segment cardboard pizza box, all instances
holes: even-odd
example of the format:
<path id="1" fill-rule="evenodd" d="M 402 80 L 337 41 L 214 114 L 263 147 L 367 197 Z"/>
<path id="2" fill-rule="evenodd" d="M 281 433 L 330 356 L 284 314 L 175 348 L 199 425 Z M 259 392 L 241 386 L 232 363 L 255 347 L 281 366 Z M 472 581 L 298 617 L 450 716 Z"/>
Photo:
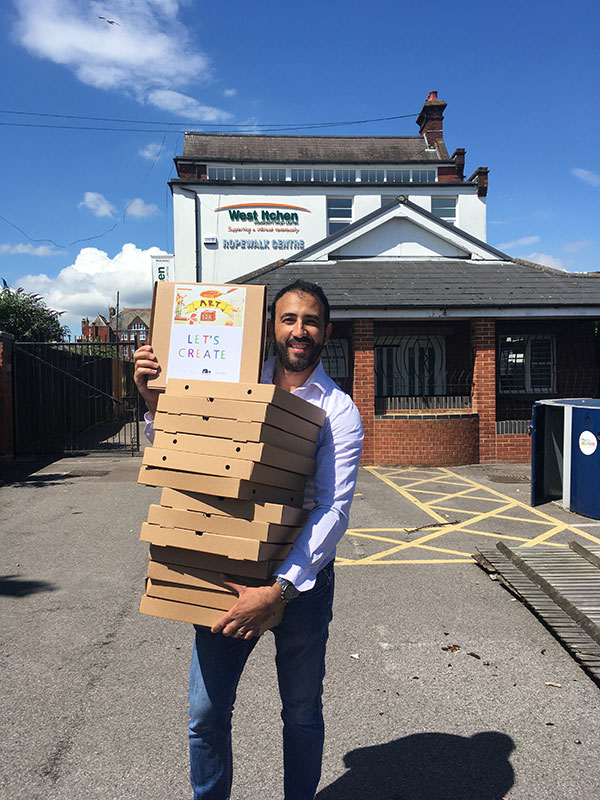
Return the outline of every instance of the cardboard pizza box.
<path id="1" fill-rule="evenodd" d="M 206 398 L 263 403 L 267 403 L 280 408 L 321 427 L 324 423 L 326 416 L 326 412 L 303 398 L 272 384 L 252 383 L 233 383 L 211 381 L 193 382 L 174 379 L 170 381 L 168 393 L 172 396 Z"/>
<path id="2" fill-rule="evenodd" d="M 317 443 L 266 424 L 254 422 L 241 422 L 209 416 L 202 416 L 164 411 L 157 411 L 154 420 L 154 431 L 165 431 L 170 433 L 193 434 L 205 437 L 222 438 L 230 441 L 254 443 L 263 443 L 270 446 L 311 459 L 315 456 Z"/>
<path id="3" fill-rule="evenodd" d="M 223 615 L 223 611 L 190 604 L 151 597 L 145 594 L 141 598 L 139 610 L 143 614 L 210 627 L 216 623 Z M 281 622 L 284 609 L 283 607 L 264 623 L 259 630 L 259 636 Z"/>
<path id="4" fill-rule="evenodd" d="M 160 505 L 164 507 L 169 507 L 201 512 L 207 514 L 225 516 L 252 521 L 270 523 L 296 527 L 302 526 L 306 521 L 310 513 L 307 509 L 298 508 L 270 503 L 255 503 L 248 501 L 213 496 L 164 488 L 161 494 Z"/>
<path id="5" fill-rule="evenodd" d="M 148 514 L 148 523 L 169 527 L 188 529 L 198 532 L 209 533 L 252 539 L 265 542 L 282 543 L 293 543 L 300 529 L 296 528 L 260 522 L 254 522 L 227 517 L 207 515 L 200 512 L 151 505 Z"/>
<path id="6" fill-rule="evenodd" d="M 171 413 L 186 414 L 207 417 L 213 417 L 241 422 L 255 422 L 264 423 L 306 439 L 313 442 L 317 442 L 320 426 L 297 416 L 289 412 L 268 403 L 248 402 L 241 400 L 214 399 L 201 397 L 181 396 L 165 393 L 158 398 L 157 410 Z"/>
<path id="7" fill-rule="evenodd" d="M 216 476 L 238 478 L 262 484 L 303 492 L 306 481 L 306 476 L 250 461 L 220 456 L 182 452 L 175 449 L 161 449 L 155 445 L 145 449 L 142 462 L 143 465 Z"/>
<path id="8" fill-rule="evenodd" d="M 164 546 L 156 544 L 150 544 L 149 551 L 150 558 L 154 561 L 170 565 L 173 569 L 181 567 L 187 569 L 209 571 L 215 573 L 220 573 L 243 577 L 248 579 L 267 580 L 274 574 L 281 563 L 280 559 L 260 562 L 245 560 L 232 560 L 224 556 L 185 549 L 174 546 Z"/>
<path id="9" fill-rule="evenodd" d="M 223 584 L 219 572 L 158 562 L 150 559 L 148 563 L 147 576 L 157 581 L 195 587 L 201 589 L 206 589 L 216 593 L 219 592 L 226 595 L 235 596 L 234 592 Z M 252 581 L 256 586 L 265 581 Z M 248 581 L 253 579 L 240 578 L 240 581 Z"/>
<path id="10" fill-rule="evenodd" d="M 151 466 L 142 466 L 138 475 L 138 482 L 148 486 L 167 487 L 184 491 L 252 501 L 256 503 L 271 503 L 301 508 L 303 501 L 302 493 L 249 481 L 243 479 L 206 475 Z M 146 450 L 151 451 L 152 447 Z"/>
<path id="11" fill-rule="evenodd" d="M 312 475 L 315 467 L 314 459 L 305 457 L 278 447 L 274 447 L 269 445 L 249 442 L 237 442 L 230 439 L 209 437 L 208 436 L 156 430 L 153 447 L 160 449 L 166 449 L 182 452 L 249 461 L 306 476 Z"/>
<path id="12" fill-rule="evenodd" d="M 145 522 L 141 527 L 140 540 L 159 545 L 177 547 L 226 556 L 230 559 L 258 561 L 281 560 L 286 556 L 290 549 L 291 545 L 260 542 L 255 540 L 209 533 L 198 533 L 190 529 L 186 529 L 162 526 Z M 230 569 L 236 569 L 235 564 Z"/>
<path id="13" fill-rule="evenodd" d="M 171 378 L 183 379 L 187 381 L 258 382 L 262 365 L 266 310 L 266 287 L 257 285 L 207 284 L 172 282 L 156 282 L 154 290 L 149 340 L 160 364 L 160 374 L 148 382 L 153 388 L 164 389 Z"/>
<path id="14" fill-rule="evenodd" d="M 223 593 L 159 581 L 148 577 L 146 583 L 146 592 L 148 596 L 198 605 L 221 610 L 222 614 L 232 609 L 238 598 L 234 594 L 228 595 Z"/>

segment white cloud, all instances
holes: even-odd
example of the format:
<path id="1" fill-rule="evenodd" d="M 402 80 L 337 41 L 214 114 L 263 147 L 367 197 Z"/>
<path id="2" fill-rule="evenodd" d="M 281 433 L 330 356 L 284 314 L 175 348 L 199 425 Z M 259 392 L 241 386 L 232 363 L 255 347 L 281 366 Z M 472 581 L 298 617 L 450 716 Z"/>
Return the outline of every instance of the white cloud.
<path id="1" fill-rule="evenodd" d="M 524 246 L 528 246 L 536 243 L 540 241 L 540 237 L 537 235 L 530 236 L 524 237 L 518 239 L 502 243 L 497 246 L 501 249 L 512 249 L 518 247 Z"/>
<path id="2" fill-rule="evenodd" d="M 140 150 L 139 151 L 139 155 L 148 160 L 153 161 L 161 154 L 162 146 L 160 143 L 153 142 L 155 143 L 150 143 Z"/>
<path id="3" fill-rule="evenodd" d="M 590 246 L 594 244 L 594 240 L 583 240 L 581 241 L 576 241 L 567 243 L 563 246 L 563 250 L 570 253 L 574 253 L 586 247 Z"/>
<path id="4" fill-rule="evenodd" d="M 0 244 L 0 254 L 21 255 L 29 255 L 41 257 L 60 255 L 61 251 L 58 250 L 51 245 L 35 245 L 28 243 L 21 243 L 17 244 Z"/>
<path id="5" fill-rule="evenodd" d="M 117 209 L 100 193 L 96 192 L 84 192 L 84 200 L 79 203 L 77 207 L 84 207 L 89 209 L 96 217 L 113 217 Z"/>
<path id="6" fill-rule="evenodd" d="M 151 255 L 165 254 L 158 246 L 143 250 L 128 242 L 112 259 L 104 251 L 91 247 L 82 249 L 73 264 L 61 270 L 57 277 L 50 277 L 45 274 L 29 274 L 15 281 L 14 285 L 41 295 L 50 307 L 65 312 L 60 321 L 70 326 L 74 334 L 81 334 L 81 317 L 94 317 L 99 313 L 106 314 L 108 307 L 116 305 L 116 291 L 120 292 L 119 307 L 147 307 L 151 306 L 152 290 Z"/>
<path id="7" fill-rule="evenodd" d="M 523 257 L 524 259 L 532 262 L 559 269 L 563 269 L 563 264 L 562 260 L 551 255 L 543 253 L 532 253 Z"/>
<path id="8" fill-rule="evenodd" d="M 600 187 L 600 174 L 586 169 L 578 168 L 574 168 L 570 170 L 571 174 L 583 181 L 594 187 Z"/>
<path id="9" fill-rule="evenodd" d="M 169 89 L 157 89 L 148 94 L 147 99 L 150 104 L 160 109 L 188 119 L 203 122 L 221 122 L 231 119 L 231 114 L 211 106 L 204 105 L 188 95 Z"/>
<path id="10" fill-rule="evenodd" d="M 14 39 L 31 54 L 71 70 L 81 82 L 99 89 L 120 91 L 135 96 L 139 102 L 145 102 L 148 94 L 156 90 L 195 86 L 211 77 L 210 61 L 193 42 L 189 28 L 178 18 L 180 3 L 175 0 L 102 0 L 84 3 L 79 0 L 14 0 L 17 11 L 17 20 L 13 30 Z M 118 24 L 107 24 L 100 16 L 115 20 Z"/>
<path id="11" fill-rule="evenodd" d="M 136 198 L 127 205 L 126 212 L 127 216 L 132 216 L 139 219 L 152 217 L 160 213 L 159 208 L 154 204 L 147 204 L 140 198 Z"/>
<path id="12" fill-rule="evenodd" d="M 226 97 L 233 97 L 237 95 L 238 91 L 237 89 L 233 88 L 228 88 L 223 91 L 223 95 Z"/>

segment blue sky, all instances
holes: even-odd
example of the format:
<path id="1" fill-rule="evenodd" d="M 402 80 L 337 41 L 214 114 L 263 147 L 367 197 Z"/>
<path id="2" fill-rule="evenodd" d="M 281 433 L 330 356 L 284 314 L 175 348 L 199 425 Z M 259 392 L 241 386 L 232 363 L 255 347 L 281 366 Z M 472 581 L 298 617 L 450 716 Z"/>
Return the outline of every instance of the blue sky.
<path id="1" fill-rule="evenodd" d="M 172 210 L 167 181 L 173 174 L 172 157 L 182 150 L 181 130 L 219 130 L 218 126 L 240 124 L 253 131 L 268 123 L 291 125 L 418 113 L 430 89 L 446 101 L 445 138 L 448 150 L 467 148 L 467 177 L 480 165 L 489 166 L 488 241 L 513 255 L 573 271 L 600 270 L 600 160 L 598 155 L 600 55 L 597 43 L 600 9 L 592 0 L 567 5 L 557 0 L 492 3 L 472 1 L 413 3 L 396 0 L 266 3 L 157 0 L 13 0 L 5 10 L 0 67 L 5 78 L 0 94 L 3 188 L 0 207 L 0 277 L 43 295 L 52 307 L 65 311 L 65 319 L 77 332 L 81 316 L 105 312 L 119 288 L 122 305 L 147 305 L 151 294 L 148 252 L 172 252 Z M 414 118 L 329 129 L 337 135 L 417 135 Z M 135 124 L 27 115 L 31 113 L 136 120 Z M 54 125 L 145 129 L 133 131 L 72 130 L 27 126 Z"/>

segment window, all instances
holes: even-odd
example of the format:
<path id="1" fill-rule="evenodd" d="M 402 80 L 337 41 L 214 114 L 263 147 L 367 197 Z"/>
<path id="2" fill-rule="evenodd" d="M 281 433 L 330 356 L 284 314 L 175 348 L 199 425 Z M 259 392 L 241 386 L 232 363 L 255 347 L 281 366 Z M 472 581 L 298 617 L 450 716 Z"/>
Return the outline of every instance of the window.
<path id="1" fill-rule="evenodd" d="M 330 339 L 323 349 L 321 358 L 325 372 L 332 379 L 340 379 L 349 377 L 349 370 L 348 341 L 345 339 Z"/>
<path id="2" fill-rule="evenodd" d="M 387 170 L 386 172 L 387 182 L 400 183 L 405 183 L 410 182 L 411 178 L 411 170 Z"/>
<path id="3" fill-rule="evenodd" d="M 335 182 L 352 182 L 356 181 L 356 169 L 339 169 L 335 171 Z"/>
<path id="4" fill-rule="evenodd" d="M 351 224 L 352 218 L 352 198 L 327 198 L 327 213 L 328 229 L 327 234 L 330 235 L 338 231 Z"/>
<path id="5" fill-rule="evenodd" d="M 504 394 L 524 393 L 533 394 L 554 393 L 556 384 L 555 375 L 555 335 L 530 335 L 501 335 L 499 342 L 499 393 Z"/>
<path id="6" fill-rule="evenodd" d="M 442 196 L 444 197 L 432 197 L 432 201 L 431 210 L 434 215 L 449 223 L 454 224 L 456 220 L 456 197 Z"/>
<path id="7" fill-rule="evenodd" d="M 207 176 L 209 180 L 233 180 L 233 168 L 212 167 L 208 167 Z"/>
<path id="8" fill-rule="evenodd" d="M 129 330 L 130 332 L 129 339 L 133 341 L 137 335 L 139 340 L 143 342 L 146 338 L 147 332 L 147 327 L 141 322 L 136 322 L 131 325 Z"/>
<path id="9" fill-rule="evenodd" d="M 259 181 L 260 177 L 260 170 L 257 168 L 236 168 L 235 173 L 235 179 L 238 181 Z"/>
<path id="10" fill-rule="evenodd" d="M 262 181 L 284 182 L 286 179 L 286 170 L 284 169 L 262 168 Z"/>
<path id="11" fill-rule="evenodd" d="M 361 172 L 361 181 L 369 183 L 380 183 L 384 182 L 385 170 L 373 169 L 362 169 Z"/>
<path id="12" fill-rule="evenodd" d="M 323 182 L 333 182 L 334 178 L 334 170 L 330 169 L 313 169 L 313 180 Z"/>
<path id="13" fill-rule="evenodd" d="M 382 397 L 410 396 L 414 397 L 425 396 L 444 395 L 446 390 L 445 337 L 440 335 L 395 336 L 396 342 L 375 347 L 376 395 Z"/>
<path id="14" fill-rule="evenodd" d="M 435 182 L 436 178 L 436 169 L 424 169 L 422 170 L 412 170 L 412 182 Z"/>
<path id="15" fill-rule="evenodd" d="M 312 178 L 312 169 L 291 169 L 291 180 L 294 181 L 310 182 Z"/>

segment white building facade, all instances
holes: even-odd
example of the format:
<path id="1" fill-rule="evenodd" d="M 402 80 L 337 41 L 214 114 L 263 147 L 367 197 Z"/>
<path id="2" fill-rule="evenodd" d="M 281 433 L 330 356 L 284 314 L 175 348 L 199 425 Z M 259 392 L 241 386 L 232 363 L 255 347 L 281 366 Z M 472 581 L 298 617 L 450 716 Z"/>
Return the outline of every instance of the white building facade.
<path id="1" fill-rule="evenodd" d="M 465 150 L 459 148 L 449 157 L 443 138 L 443 111 L 447 105 L 431 92 L 418 118 L 419 136 L 406 137 L 289 136 L 185 133 L 183 156 L 176 158 L 178 178 L 173 180 L 175 273 L 177 280 L 220 283 L 298 253 L 372 213 L 400 195 L 426 211 L 484 242 L 486 238 L 487 169 L 481 167 L 466 181 L 463 175 Z M 412 228 L 409 236 L 385 256 L 393 258 L 438 258 L 426 231 Z"/>

